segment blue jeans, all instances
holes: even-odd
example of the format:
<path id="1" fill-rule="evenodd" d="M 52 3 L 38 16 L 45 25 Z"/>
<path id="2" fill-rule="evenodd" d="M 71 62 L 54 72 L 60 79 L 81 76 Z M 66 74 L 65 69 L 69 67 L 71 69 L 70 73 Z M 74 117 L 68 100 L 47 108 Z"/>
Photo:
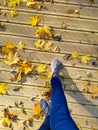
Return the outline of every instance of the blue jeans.
<path id="1" fill-rule="evenodd" d="M 52 77 L 51 82 L 51 105 L 50 116 L 46 116 L 46 117 L 43 123 L 39 129 L 40 130 L 78 130 L 78 129 L 75 123 L 71 117 L 69 112 L 66 98 L 64 94 L 63 87 L 62 89 L 62 84 L 59 78 L 57 77 Z"/>

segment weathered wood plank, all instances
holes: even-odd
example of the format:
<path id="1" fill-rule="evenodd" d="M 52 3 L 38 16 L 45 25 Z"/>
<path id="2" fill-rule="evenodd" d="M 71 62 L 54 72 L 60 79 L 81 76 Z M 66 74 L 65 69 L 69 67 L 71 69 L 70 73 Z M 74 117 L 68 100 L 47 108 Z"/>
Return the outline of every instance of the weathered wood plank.
<path id="1" fill-rule="evenodd" d="M 89 33 L 85 32 L 75 31 L 68 30 L 58 29 L 54 29 L 54 30 L 56 34 L 60 34 L 62 37 L 62 41 L 66 41 L 79 42 L 87 42 L 98 43 L 98 34 Z M 5 27 L 4 28 L 0 28 L 0 33 L 3 34 L 10 35 L 19 36 L 28 37 L 32 38 L 35 37 L 35 33 L 37 29 L 37 28 L 32 27 L 31 29 L 31 26 L 17 24 L 13 24 L 5 23 Z M 20 27 L 21 25 L 21 29 Z"/>
<path id="2" fill-rule="evenodd" d="M 87 53 L 89 53 L 93 56 L 97 56 L 98 52 L 97 51 L 98 48 L 97 45 L 90 45 L 93 43 L 89 44 L 84 43 L 86 44 L 79 43 L 67 42 L 63 42 L 53 41 L 52 44 L 53 44 L 50 51 L 55 53 L 53 50 L 53 48 L 57 46 L 58 48 L 59 46 L 60 52 L 61 53 L 73 53 L 71 52 L 76 51 L 80 54 L 78 55 L 83 55 Z M 17 46 L 19 45 L 17 44 L 21 41 L 25 44 L 25 48 L 29 49 L 36 50 L 35 45 L 34 47 L 34 42 L 37 40 L 33 38 L 17 37 L 19 36 L 4 35 L 2 33 L 0 36 L 0 45 L 2 46 L 7 42 L 11 42 Z"/>
<path id="3" fill-rule="evenodd" d="M 97 123 L 96 123 L 98 120 L 97 118 L 89 117 L 87 115 L 81 116 L 80 114 L 80 116 L 77 114 L 78 115 L 74 114 L 71 113 L 71 115 L 77 124 L 80 124 L 82 128 L 83 127 L 89 128 L 93 127 L 97 128 Z M 33 112 L 32 108 L 31 110 L 29 109 L 30 110 L 26 109 L 25 110 L 27 114 L 23 114 L 20 109 L 21 108 L 12 108 L 11 107 L 10 112 L 16 111 L 17 115 L 18 115 L 18 119 L 21 120 L 18 122 L 23 122 L 21 121 L 26 120 L 31 117 L 32 117 L 33 113 Z M 35 125 L 38 124 L 40 125 L 42 122 L 43 121 L 39 119 L 39 120 L 34 119 L 34 123 Z M 0 106 L 0 116 L 3 117 L 3 112 L 2 112 L 4 108 L 3 106 Z M 88 120 L 88 125 L 86 125 L 86 123 Z M 81 118 L 83 120 L 81 123 Z M 81 113 L 83 112 L 81 111 L 80 111 Z M 77 107 L 76 109 L 78 110 Z M 19 127 L 19 124 L 18 125 Z"/>
<path id="4" fill-rule="evenodd" d="M 58 1 L 54 0 L 54 2 L 61 3 L 69 4 L 82 5 L 94 7 L 97 7 L 98 5 L 98 1 L 97 1 L 94 3 L 89 0 L 74 0 L 76 1 L 72 0 L 56 0 Z"/>
<path id="5" fill-rule="evenodd" d="M 39 15 L 41 20 L 39 24 L 41 26 L 43 26 L 43 24 L 54 27 L 59 28 L 64 28 L 70 30 L 70 29 L 73 30 L 85 31 L 88 32 L 86 31 L 94 32 L 98 32 L 98 21 L 94 20 L 90 20 L 77 18 L 78 19 L 69 17 L 63 17 L 63 16 L 61 17 L 49 15 L 34 13 L 33 14 L 29 12 L 30 13 L 23 12 L 19 12 L 19 15 L 18 16 L 13 18 L 9 15 L 9 11 L 5 10 L 1 10 L 2 12 L 6 12 L 6 17 L 2 15 L 1 16 L 1 20 L 5 22 L 10 22 L 29 24 L 29 22 L 28 22 L 31 16 L 35 15 Z M 57 21 L 56 23 L 55 25 L 55 21 Z"/>
<path id="6" fill-rule="evenodd" d="M 76 5 L 71 5 L 65 4 L 61 3 L 63 4 L 58 3 L 54 3 L 51 7 L 51 4 L 48 2 L 45 3 L 46 9 L 42 9 L 41 11 L 39 10 L 34 10 L 26 7 L 24 3 L 23 6 L 21 3 L 21 7 L 17 9 L 21 11 L 34 12 L 39 12 L 47 14 L 47 13 L 52 15 L 56 15 L 69 16 L 77 17 L 77 16 L 73 14 L 69 14 L 66 12 L 70 9 L 74 9 L 74 10 L 78 9 L 80 14 L 79 17 L 82 18 L 97 19 L 98 21 L 98 17 L 97 8 L 89 7 L 86 6 L 81 9 L 82 8 L 78 8 L 80 7 Z M 1 9 L 6 9 L 4 8 L 9 9 L 11 9 L 3 6 L 0 6 Z M 4 5 L 2 3 L 1 1 L 1 5 Z"/>
<path id="7" fill-rule="evenodd" d="M 79 68 L 69 67 L 65 67 L 60 71 L 62 72 L 64 77 L 67 78 L 78 79 L 77 77 L 77 75 L 81 75 L 81 78 L 78 78 L 81 80 L 87 81 L 88 80 L 98 82 L 98 69 L 94 70 L 89 70 L 91 73 L 91 77 L 88 77 L 87 74 L 88 69 Z M 12 69 L 8 66 L 4 64 L 1 62 L 0 63 L 0 70 L 3 75 L 4 72 L 7 73 L 5 72 L 6 70 L 9 71 L 9 75 L 11 75 L 11 73 L 10 73 Z M 46 73 L 47 71 L 47 73 L 51 72 L 51 70 L 50 66 L 47 65 Z M 33 63 L 33 65 L 38 66 L 38 64 Z M 39 60 L 42 61 L 42 59 Z M 8 76 L 7 80 L 9 78 Z M 32 75 L 33 77 L 33 72 Z M 2 77 L 1 78 L 2 80 Z"/>
<path id="8" fill-rule="evenodd" d="M 90 94 L 83 93 L 79 93 L 74 91 L 68 91 L 66 90 L 65 92 L 67 96 L 68 100 L 68 102 L 72 102 L 77 103 L 84 104 L 97 105 L 98 103 L 98 101 L 93 99 Z M 33 96 L 33 93 L 30 94 L 29 89 L 27 90 L 28 94 L 26 93 L 24 98 L 24 95 L 19 95 L 21 94 L 18 95 L 14 97 L 16 98 L 12 100 L 14 101 L 10 101 L 12 98 L 14 94 L 14 91 L 12 95 L 10 91 L 10 94 L 6 96 L 1 96 L 0 100 L 1 106 L 2 104 L 3 103 L 4 103 L 4 105 L 8 104 L 11 105 L 11 102 L 13 106 L 13 102 L 17 101 L 17 99 L 18 97 L 16 97 L 19 96 L 19 101 L 20 100 L 24 101 L 22 102 L 27 102 L 27 105 L 25 106 L 31 107 L 30 103 L 31 104 L 30 98 Z M 33 85 L 32 81 L 33 83 L 34 81 L 32 78 L 31 81 L 32 87 Z M 6 101 L 5 98 L 6 100 L 7 96 L 9 97 L 9 100 Z M 28 101 L 26 101 L 27 99 L 28 97 Z M 24 94 L 24 92 L 22 93 Z M 1 101 L 5 101 L 3 102 Z M 34 95 L 35 97 L 35 94 Z"/>

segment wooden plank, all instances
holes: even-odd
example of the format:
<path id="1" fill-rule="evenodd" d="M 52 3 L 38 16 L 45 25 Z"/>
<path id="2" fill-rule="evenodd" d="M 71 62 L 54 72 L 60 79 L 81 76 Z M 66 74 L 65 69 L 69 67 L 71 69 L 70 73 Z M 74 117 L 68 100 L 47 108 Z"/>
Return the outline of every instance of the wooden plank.
<path id="1" fill-rule="evenodd" d="M 96 7 L 98 6 L 98 1 L 97 1 L 94 3 L 89 0 L 81 0 L 83 1 L 79 0 L 74 0 L 76 1 L 72 0 L 54 0 L 54 2 L 61 3 L 69 4 L 82 5 L 83 7 L 83 5 L 87 6 Z"/>
<path id="2" fill-rule="evenodd" d="M 55 53 L 53 50 L 53 48 L 57 46 L 58 47 L 60 48 L 60 53 L 73 53 L 71 52 L 76 51 L 80 54 L 78 55 L 83 55 L 89 52 L 92 56 L 97 56 L 98 52 L 97 51 L 98 48 L 97 45 L 90 45 L 93 43 L 89 44 L 84 43 L 86 44 L 79 43 L 67 42 L 63 42 L 53 41 L 52 44 L 53 44 L 50 51 Z M 34 47 L 34 42 L 37 40 L 33 38 L 17 37 L 19 36 L 4 35 L 2 33 L 0 36 L 1 47 L 2 46 L 7 42 L 12 42 L 12 43 L 16 45 L 14 46 L 18 46 L 18 44 L 21 40 L 25 45 L 25 48 L 29 49 L 36 50 L 35 45 Z"/>
<path id="3" fill-rule="evenodd" d="M 98 101 L 93 99 L 90 94 L 83 93 L 79 93 L 71 90 L 72 91 L 68 91 L 66 90 L 65 92 L 67 96 L 68 100 L 68 102 L 72 102 L 77 103 L 84 104 L 97 105 L 98 103 Z M 33 96 L 33 93 L 30 94 L 29 89 L 27 90 L 28 94 L 27 93 L 24 95 L 17 94 L 17 96 L 20 96 L 20 100 L 23 100 L 23 102 L 27 102 L 25 101 L 26 99 L 25 100 L 26 96 L 28 98 L 28 102 L 27 100 L 28 104 L 26 106 L 30 107 L 31 102 L 30 101 L 31 96 Z M 9 101 L 11 98 L 15 93 L 13 91 L 12 95 L 10 91 L 9 97 L 8 95 L 9 98 L 10 99 L 4 102 L 5 106 L 7 103 L 12 103 L 12 105 L 14 104 L 11 102 L 14 102 L 18 100 L 16 98 L 12 100 L 15 100 L 13 101 L 9 102 L 11 101 Z M 29 79 L 30 79 L 29 77 L 27 81 L 26 83 L 28 83 L 29 80 L 31 83 L 33 87 L 33 85 L 34 79 L 31 78 L 31 82 Z M 1 106 L 3 102 L 1 102 L 5 100 L 5 97 L 4 99 L 2 98 L 6 96 L 1 96 L 1 101 L 0 99 L 1 104 Z M 22 94 L 26 93 L 23 91 L 23 93 L 21 89 Z M 5 78 L 7 82 L 7 78 L 5 76 Z M 42 83 L 43 85 L 43 82 Z M 34 95 L 35 97 L 35 94 Z"/>
<path id="4" fill-rule="evenodd" d="M 79 123 L 81 127 L 83 127 L 90 128 L 94 126 L 96 129 L 97 127 L 97 123 L 98 119 L 93 117 L 85 116 L 81 116 L 80 114 L 80 116 L 72 114 L 71 115 L 72 117 L 78 125 Z M 17 115 L 18 115 L 18 119 L 21 120 L 18 122 L 23 122 L 21 121 L 26 120 L 31 117 L 32 117 L 33 113 L 33 111 L 28 109 L 25 109 L 25 110 L 27 114 L 23 114 L 20 109 L 21 108 L 12 108 L 11 107 L 10 112 L 16 111 Z M 34 123 L 35 125 L 38 124 L 40 125 L 43 121 L 40 119 L 38 120 L 34 118 Z M 2 112 L 4 108 L 3 106 L 0 106 L 0 114 L 2 118 L 3 116 L 3 112 Z M 88 120 L 88 126 L 86 123 Z"/>
<path id="5" fill-rule="evenodd" d="M 94 34 L 85 32 L 75 31 L 68 30 L 58 29 L 54 29 L 55 33 L 57 34 L 61 34 L 62 38 L 62 41 L 66 41 L 77 42 L 85 42 L 94 43 L 98 43 L 98 34 Z M 0 29 L 0 34 L 4 34 L 8 35 L 19 36 L 31 38 L 35 37 L 35 33 L 37 29 L 33 27 L 31 29 L 31 26 L 22 25 L 18 24 L 13 24 L 5 23 L 5 27 Z M 21 29 L 20 27 L 21 25 Z"/>
<path id="6" fill-rule="evenodd" d="M 63 17 L 54 16 L 47 14 L 49 15 L 34 13 L 33 14 L 29 12 L 30 13 L 23 12 L 19 12 L 19 15 L 18 16 L 13 18 L 9 15 L 10 11 L 6 10 L 1 10 L 1 11 L 6 13 L 6 17 L 2 15 L 1 16 L 1 21 L 7 22 L 11 22 L 28 24 L 30 23 L 28 22 L 31 16 L 35 15 L 39 15 L 41 20 L 39 24 L 41 26 L 43 26 L 43 24 L 54 27 L 59 28 L 64 28 L 70 30 L 70 29 L 73 30 L 85 31 L 88 32 L 86 31 L 94 32 L 98 32 L 98 21 L 94 20 L 90 20 L 77 18 L 65 17 L 61 16 Z M 55 22 L 55 21 L 57 21 L 56 25 Z M 23 22 L 22 20 L 23 18 Z"/>
<path id="7" fill-rule="evenodd" d="M 98 73 L 98 72 L 97 68 L 96 70 L 90 70 L 81 68 L 69 67 L 65 67 L 60 71 L 62 72 L 64 77 L 67 78 L 71 78 L 76 80 L 77 78 L 78 80 L 77 75 L 81 75 L 81 78 L 79 78 L 80 80 L 89 81 L 87 80 L 98 82 L 98 75 L 97 77 Z M 12 70 L 10 67 L 1 62 L 0 63 L 0 70 L 3 75 L 4 72 L 7 73 L 5 72 L 6 70 L 9 71 L 9 75 L 11 75 L 10 71 Z M 46 74 L 44 75 L 47 75 L 47 73 L 51 72 L 51 67 L 47 65 Z M 87 71 L 90 71 L 91 75 L 91 77 L 90 79 L 87 75 Z M 38 66 L 38 64 L 34 64 L 33 62 L 33 65 Z M 33 76 L 33 72 L 31 75 Z M 41 62 L 41 59 L 40 60 Z M 17 69 L 16 70 L 17 72 Z M 46 77 L 47 79 L 47 76 Z M 2 77 L 1 78 L 2 80 Z"/>
<path id="8" fill-rule="evenodd" d="M 21 11 L 34 12 L 39 12 L 47 14 L 47 13 L 52 15 L 56 15 L 69 16 L 78 17 L 73 14 L 69 14 L 66 12 L 70 9 L 73 9 L 74 10 L 78 9 L 80 14 L 79 17 L 81 18 L 96 19 L 98 20 L 98 17 L 97 8 L 89 7 L 86 6 L 81 9 L 82 8 L 78 8 L 80 7 L 76 5 L 71 5 L 65 4 L 61 3 L 63 4 L 58 3 L 54 3 L 51 7 L 51 4 L 48 2 L 45 3 L 46 9 L 42 9 L 41 11 L 39 10 L 34 10 L 26 7 L 24 3 L 23 6 L 21 3 L 21 7 L 17 9 Z M 0 8 L 2 9 L 6 9 L 4 8 L 9 9 L 11 8 L 4 7 L 1 1 L 1 5 Z"/>

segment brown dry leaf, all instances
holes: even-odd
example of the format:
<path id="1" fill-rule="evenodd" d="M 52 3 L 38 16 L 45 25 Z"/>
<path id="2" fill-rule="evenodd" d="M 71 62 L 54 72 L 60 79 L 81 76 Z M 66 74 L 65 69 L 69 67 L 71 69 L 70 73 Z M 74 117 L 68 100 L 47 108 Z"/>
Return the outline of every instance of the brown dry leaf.
<path id="1" fill-rule="evenodd" d="M 42 96 L 47 99 L 49 99 L 51 94 L 51 90 L 52 89 L 48 88 L 42 92 L 41 95 Z"/>
<path id="2" fill-rule="evenodd" d="M 73 14 L 75 11 L 75 9 L 69 9 L 65 12 L 68 14 Z"/>
<path id="3" fill-rule="evenodd" d="M 90 94 L 91 93 L 93 98 L 97 98 L 98 96 L 98 86 L 96 85 L 94 86 L 92 86 L 90 90 Z"/>
<path id="4" fill-rule="evenodd" d="M 14 64 L 17 64 L 20 60 L 20 58 L 17 52 L 16 52 L 14 55 L 12 51 L 7 54 L 9 55 L 5 55 L 4 59 L 4 63 L 10 66 Z"/>
<path id="5" fill-rule="evenodd" d="M 95 3 L 96 3 L 96 0 L 89 0 L 90 2 Z"/>

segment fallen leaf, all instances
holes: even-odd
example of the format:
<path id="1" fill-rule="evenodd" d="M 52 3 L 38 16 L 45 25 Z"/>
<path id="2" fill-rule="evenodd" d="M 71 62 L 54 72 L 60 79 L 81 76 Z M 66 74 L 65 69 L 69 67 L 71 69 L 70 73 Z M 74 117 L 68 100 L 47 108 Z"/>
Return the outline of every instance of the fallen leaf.
<path id="1" fill-rule="evenodd" d="M 6 94 L 7 93 L 8 87 L 5 83 L 0 83 L 0 94 Z"/>
<path id="2" fill-rule="evenodd" d="M 42 111 L 40 107 L 39 103 L 34 103 L 34 108 L 33 109 L 34 115 L 40 115 L 40 114 Z"/>
<path id="3" fill-rule="evenodd" d="M 27 2 L 26 5 L 27 7 L 35 9 L 40 9 L 41 7 L 40 3 L 37 1 L 32 0 L 34 1 L 30 2 Z"/>
<path id="4" fill-rule="evenodd" d="M 43 39 L 47 39 L 51 37 L 52 37 L 53 33 L 52 35 L 52 29 L 48 26 L 42 26 L 44 27 L 39 27 L 37 31 L 36 32 L 36 36 Z"/>
<path id="5" fill-rule="evenodd" d="M 21 41 L 20 41 L 17 48 L 19 49 L 17 50 L 23 50 L 25 46 L 25 44 Z"/>
<path id="6" fill-rule="evenodd" d="M 56 45 L 53 49 L 54 52 L 60 52 L 60 48 L 57 46 Z"/>
<path id="7" fill-rule="evenodd" d="M 32 71 L 34 67 L 34 66 L 28 59 L 22 62 L 21 63 L 19 68 L 19 72 L 26 74 L 25 75 Z"/>
<path id="8" fill-rule="evenodd" d="M 38 64 L 37 69 L 36 69 L 38 73 L 42 73 L 46 72 L 46 70 L 47 66 L 44 64 Z"/>
<path id="9" fill-rule="evenodd" d="M 14 54 L 12 53 L 14 52 L 9 52 L 7 56 L 6 54 L 4 58 L 4 63 L 10 66 L 14 64 L 15 64 L 19 63 L 17 62 L 20 61 L 20 58 L 17 52 Z"/>
<path id="10" fill-rule="evenodd" d="M 48 88 L 42 92 L 41 95 L 42 96 L 47 99 L 49 99 L 51 94 L 51 90 L 52 89 Z"/>
<path id="11" fill-rule="evenodd" d="M 85 55 L 81 57 L 81 62 L 87 64 L 88 62 L 89 60 L 90 62 L 91 56 L 88 54 Z"/>
<path id="12" fill-rule="evenodd" d="M 85 86 L 81 89 L 83 89 L 83 92 L 88 93 L 89 93 L 90 90 L 89 89 L 87 86 Z"/>
<path id="13" fill-rule="evenodd" d="M 32 16 L 31 18 L 30 16 L 29 23 L 30 24 L 33 26 L 39 25 L 37 24 L 41 21 L 40 20 L 39 16 Z"/>
<path id="14" fill-rule="evenodd" d="M 20 0 L 9 0 L 8 5 L 9 8 L 14 8 L 18 5 L 19 7 L 20 3 Z"/>
<path id="15" fill-rule="evenodd" d="M 81 130 L 82 130 L 81 126 L 79 125 L 81 124 L 77 124 L 78 129 Z"/>
<path id="16" fill-rule="evenodd" d="M 68 14 L 73 14 L 75 11 L 75 9 L 69 9 L 65 12 Z"/>
<path id="17" fill-rule="evenodd" d="M 0 121 L 0 125 L 4 126 L 5 127 L 11 127 L 12 122 L 11 121 L 9 118 L 2 118 Z"/>
<path id="18" fill-rule="evenodd" d="M 97 98 L 98 96 L 98 86 L 96 85 L 94 86 L 92 86 L 90 90 L 90 94 L 91 93 L 93 98 Z"/>
<path id="19" fill-rule="evenodd" d="M 6 55 L 10 52 L 14 52 L 15 46 L 14 44 L 10 42 L 6 42 L 4 46 L 3 48 L 2 46 L 2 54 L 5 55 Z"/>
<path id="20" fill-rule="evenodd" d="M 77 59 L 78 57 L 78 53 L 75 51 L 71 53 L 71 57 L 74 59 Z"/>
<path id="21" fill-rule="evenodd" d="M 14 17 L 18 15 L 18 11 L 14 10 L 11 10 L 10 12 L 10 16 Z"/>
<path id="22" fill-rule="evenodd" d="M 37 40 L 37 42 L 36 40 L 34 44 L 37 50 L 38 49 L 45 51 L 49 51 L 50 50 L 52 46 L 52 42 L 51 41 L 43 40 Z"/>

